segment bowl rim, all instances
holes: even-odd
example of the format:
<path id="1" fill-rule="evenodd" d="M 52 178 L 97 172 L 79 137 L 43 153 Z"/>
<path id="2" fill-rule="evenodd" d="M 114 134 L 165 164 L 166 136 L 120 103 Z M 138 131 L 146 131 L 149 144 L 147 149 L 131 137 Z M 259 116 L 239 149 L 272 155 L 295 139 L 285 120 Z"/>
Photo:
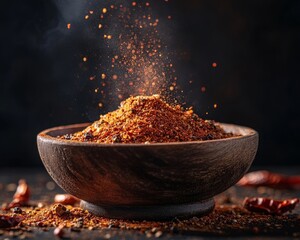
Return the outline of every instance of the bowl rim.
<path id="1" fill-rule="evenodd" d="M 239 125 L 233 124 L 224 123 L 216 122 L 216 124 L 223 126 L 230 126 L 240 128 L 245 130 L 250 133 L 244 135 L 231 137 L 227 138 L 210 140 L 200 141 L 173 142 L 163 143 L 151 143 L 147 144 L 143 143 L 105 143 L 87 142 L 83 142 L 70 140 L 60 139 L 49 135 L 50 132 L 67 129 L 78 128 L 83 128 L 88 126 L 93 123 L 83 123 L 67 125 L 59 126 L 46 129 L 41 132 L 37 135 L 37 139 L 46 142 L 50 142 L 62 145 L 82 146 L 115 147 L 143 147 L 166 146 L 176 146 L 180 145 L 199 144 L 203 144 L 221 142 L 244 139 L 255 137 L 258 137 L 259 135 L 257 131 L 251 128 Z"/>

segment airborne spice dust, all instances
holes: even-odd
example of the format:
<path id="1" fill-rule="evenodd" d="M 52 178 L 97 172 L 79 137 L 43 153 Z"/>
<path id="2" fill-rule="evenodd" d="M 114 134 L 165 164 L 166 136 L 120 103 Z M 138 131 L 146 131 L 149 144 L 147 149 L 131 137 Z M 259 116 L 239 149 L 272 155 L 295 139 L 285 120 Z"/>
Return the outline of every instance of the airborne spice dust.
<path id="1" fill-rule="evenodd" d="M 157 12 L 157 6 L 152 6 L 152 4 L 157 4 L 161 7 L 166 7 L 169 1 L 167 0 L 160 0 L 160 2 L 152 3 L 142 1 L 124 2 L 117 4 L 102 3 L 95 6 L 93 4 L 87 5 L 88 9 L 82 21 L 85 29 L 89 29 L 88 31 L 99 39 L 97 42 L 98 46 L 93 46 L 94 49 L 87 50 L 81 54 L 81 68 L 90 73 L 89 80 L 92 81 L 95 93 L 99 96 L 99 108 L 106 107 L 107 102 L 118 100 L 123 100 L 133 95 L 148 95 L 159 94 L 174 99 L 174 96 L 178 96 L 181 90 L 177 83 L 177 77 L 173 60 L 176 52 L 169 48 L 168 44 L 169 30 L 172 18 L 170 15 L 163 16 Z M 66 25 L 67 31 L 71 31 L 77 28 L 76 24 L 69 23 Z M 93 50 L 101 48 L 101 52 L 97 53 Z"/>

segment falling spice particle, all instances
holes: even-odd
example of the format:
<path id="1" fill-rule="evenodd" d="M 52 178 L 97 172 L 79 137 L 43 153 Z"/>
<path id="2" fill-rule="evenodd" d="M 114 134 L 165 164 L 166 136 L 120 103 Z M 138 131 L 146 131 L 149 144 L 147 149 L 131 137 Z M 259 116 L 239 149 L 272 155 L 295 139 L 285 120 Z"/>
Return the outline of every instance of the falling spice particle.
<path id="1" fill-rule="evenodd" d="M 215 68 L 217 67 L 217 63 L 213 62 L 215 63 L 212 63 L 212 67 Z"/>
<path id="2" fill-rule="evenodd" d="M 204 86 L 201 87 L 201 92 L 204 92 L 202 93 L 206 92 L 206 87 Z"/>
<path id="3" fill-rule="evenodd" d="M 87 62 L 87 57 L 83 57 L 83 62 Z"/>
<path id="4" fill-rule="evenodd" d="M 92 76 L 88 79 L 91 81 L 94 81 L 96 78 L 96 76 Z"/>
<path id="5" fill-rule="evenodd" d="M 103 81 L 106 77 L 106 74 L 102 73 L 101 75 L 101 79 L 103 79 Z"/>
<path id="6" fill-rule="evenodd" d="M 104 57 L 100 67 L 107 66 L 105 70 L 107 76 L 103 76 L 98 73 L 96 78 L 88 76 L 86 79 L 92 80 L 101 79 L 101 81 L 94 91 L 99 94 L 106 95 L 108 100 L 118 99 L 120 94 L 125 98 L 129 95 L 150 95 L 158 93 L 163 95 L 169 99 L 180 91 L 180 86 L 172 85 L 172 82 L 178 80 L 175 76 L 175 67 L 172 63 L 174 53 L 171 51 L 165 52 L 166 47 L 168 47 L 167 42 L 163 41 L 160 35 L 160 31 L 157 27 L 160 21 L 153 13 L 151 9 L 152 3 L 148 1 L 140 2 L 133 0 L 127 4 L 113 5 L 110 4 L 102 6 L 97 12 L 88 8 L 82 17 L 82 21 L 89 19 L 86 23 L 89 29 L 97 29 L 100 33 L 100 38 L 103 36 L 101 43 L 103 47 L 114 51 L 107 54 L 107 59 L 113 60 L 108 64 Z M 89 61 L 90 67 L 93 68 L 94 62 L 89 58 L 95 55 L 88 55 L 88 58 L 84 57 L 83 62 Z M 163 19 L 172 19 L 171 13 L 162 16 Z M 113 91 L 114 87 L 121 89 L 119 92 Z M 125 86 L 132 86 L 129 93 Z M 112 84 L 108 83 L 110 79 L 116 81 Z M 112 58 L 117 54 L 120 58 Z M 83 69 L 87 71 L 86 64 Z M 101 20 L 107 17 L 107 21 Z M 107 24 L 113 22 L 115 24 Z"/>
<path id="7" fill-rule="evenodd" d="M 216 104 L 213 105 L 214 109 L 215 109 L 219 106 Z"/>
<path id="8" fill-rule="evenodd" d="M 67 29 L 71 29 L 71 24 L 69 22 L 67 25 Z"/>

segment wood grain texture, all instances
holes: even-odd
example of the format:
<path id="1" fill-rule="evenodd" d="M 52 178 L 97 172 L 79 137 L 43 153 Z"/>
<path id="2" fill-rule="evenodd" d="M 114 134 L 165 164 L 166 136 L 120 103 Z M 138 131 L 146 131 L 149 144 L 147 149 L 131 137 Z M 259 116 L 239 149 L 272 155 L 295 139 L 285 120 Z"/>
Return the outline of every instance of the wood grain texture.
<path id="1" fill-rule="evenodd" d="M 56 183 L 67 192 L 85 201 L 96 205 L 119 206 L 145 206 L 190 203 L 206 200 L 224 191 L 238 181 L 249 168 L 256 154 L 258 143 L 258 133 L 252 129 L 235 125 L 221 124 L 225 130 L 241 134 L 242 136 L 218 140 L 177 143 L 153 144 L 109 144 L 83 143 L 57 139 L 56 136 L 79 131 L 89 124 L 79 124 L 49 129 L 39 134 L 37 138 L 38 147 L 41 158 L 47 170 Z"/>

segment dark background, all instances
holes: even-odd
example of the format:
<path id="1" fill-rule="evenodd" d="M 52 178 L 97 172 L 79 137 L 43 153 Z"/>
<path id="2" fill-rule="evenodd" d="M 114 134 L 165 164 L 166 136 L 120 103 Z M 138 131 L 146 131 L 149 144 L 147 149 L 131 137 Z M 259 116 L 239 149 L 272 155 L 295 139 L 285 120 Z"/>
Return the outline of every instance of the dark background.
<path id="1" fill-rule="evenodd" d="M 166 12 L 173 14 L 172 34 L 173 44 L 185 57 L 185 64 L 176 67 L 185 90 L 184 95 L 187 104 L 195 107 L 195 111 L 202 116 L 220 121 L 249 126 L 255 128 L 260 134 L 260 148 L 254 165 L 299 165 L 299 93 L 300 1 L 253 0 L 237 1 L 231 0 L 221 1 L 179 1 L 171 0 L 167 10 L 157 8 L 162 14 Z M 6 0 L 0 2 L 1 33 L 0 38 L 0 120 L 1 127 L 0 150 L 0 166 L 10 167 L 41 166 L 36 147 L 36 134 L 43 129 L 54 126 L 96 120 L 101 111 L 97 107 L 97 100 L 93 94 L 93 89 L 89 82 L 83 78 L 79 67 L 80 55 L 87 48 L 93 46 L 93 38 L 79 32 L 66 32 L 66 22 L 82 20 L 82 0 L 65 1 L 35 0 Z M 200 89 L 204 84 L 208 89 L 204 95 Z M 220 107 L 212 111 L 211 106 L 216 102 Z M 118 105 L 117 101 L 110 105 L 108 109 L 113 109 Z M 218 66 L 215 70 L 210 65 L 217 61 Z M 188 84 L 188 80 L 193 80 L 193 84 Z M 209 116 L 203 115 L 209 110 Z"/>

